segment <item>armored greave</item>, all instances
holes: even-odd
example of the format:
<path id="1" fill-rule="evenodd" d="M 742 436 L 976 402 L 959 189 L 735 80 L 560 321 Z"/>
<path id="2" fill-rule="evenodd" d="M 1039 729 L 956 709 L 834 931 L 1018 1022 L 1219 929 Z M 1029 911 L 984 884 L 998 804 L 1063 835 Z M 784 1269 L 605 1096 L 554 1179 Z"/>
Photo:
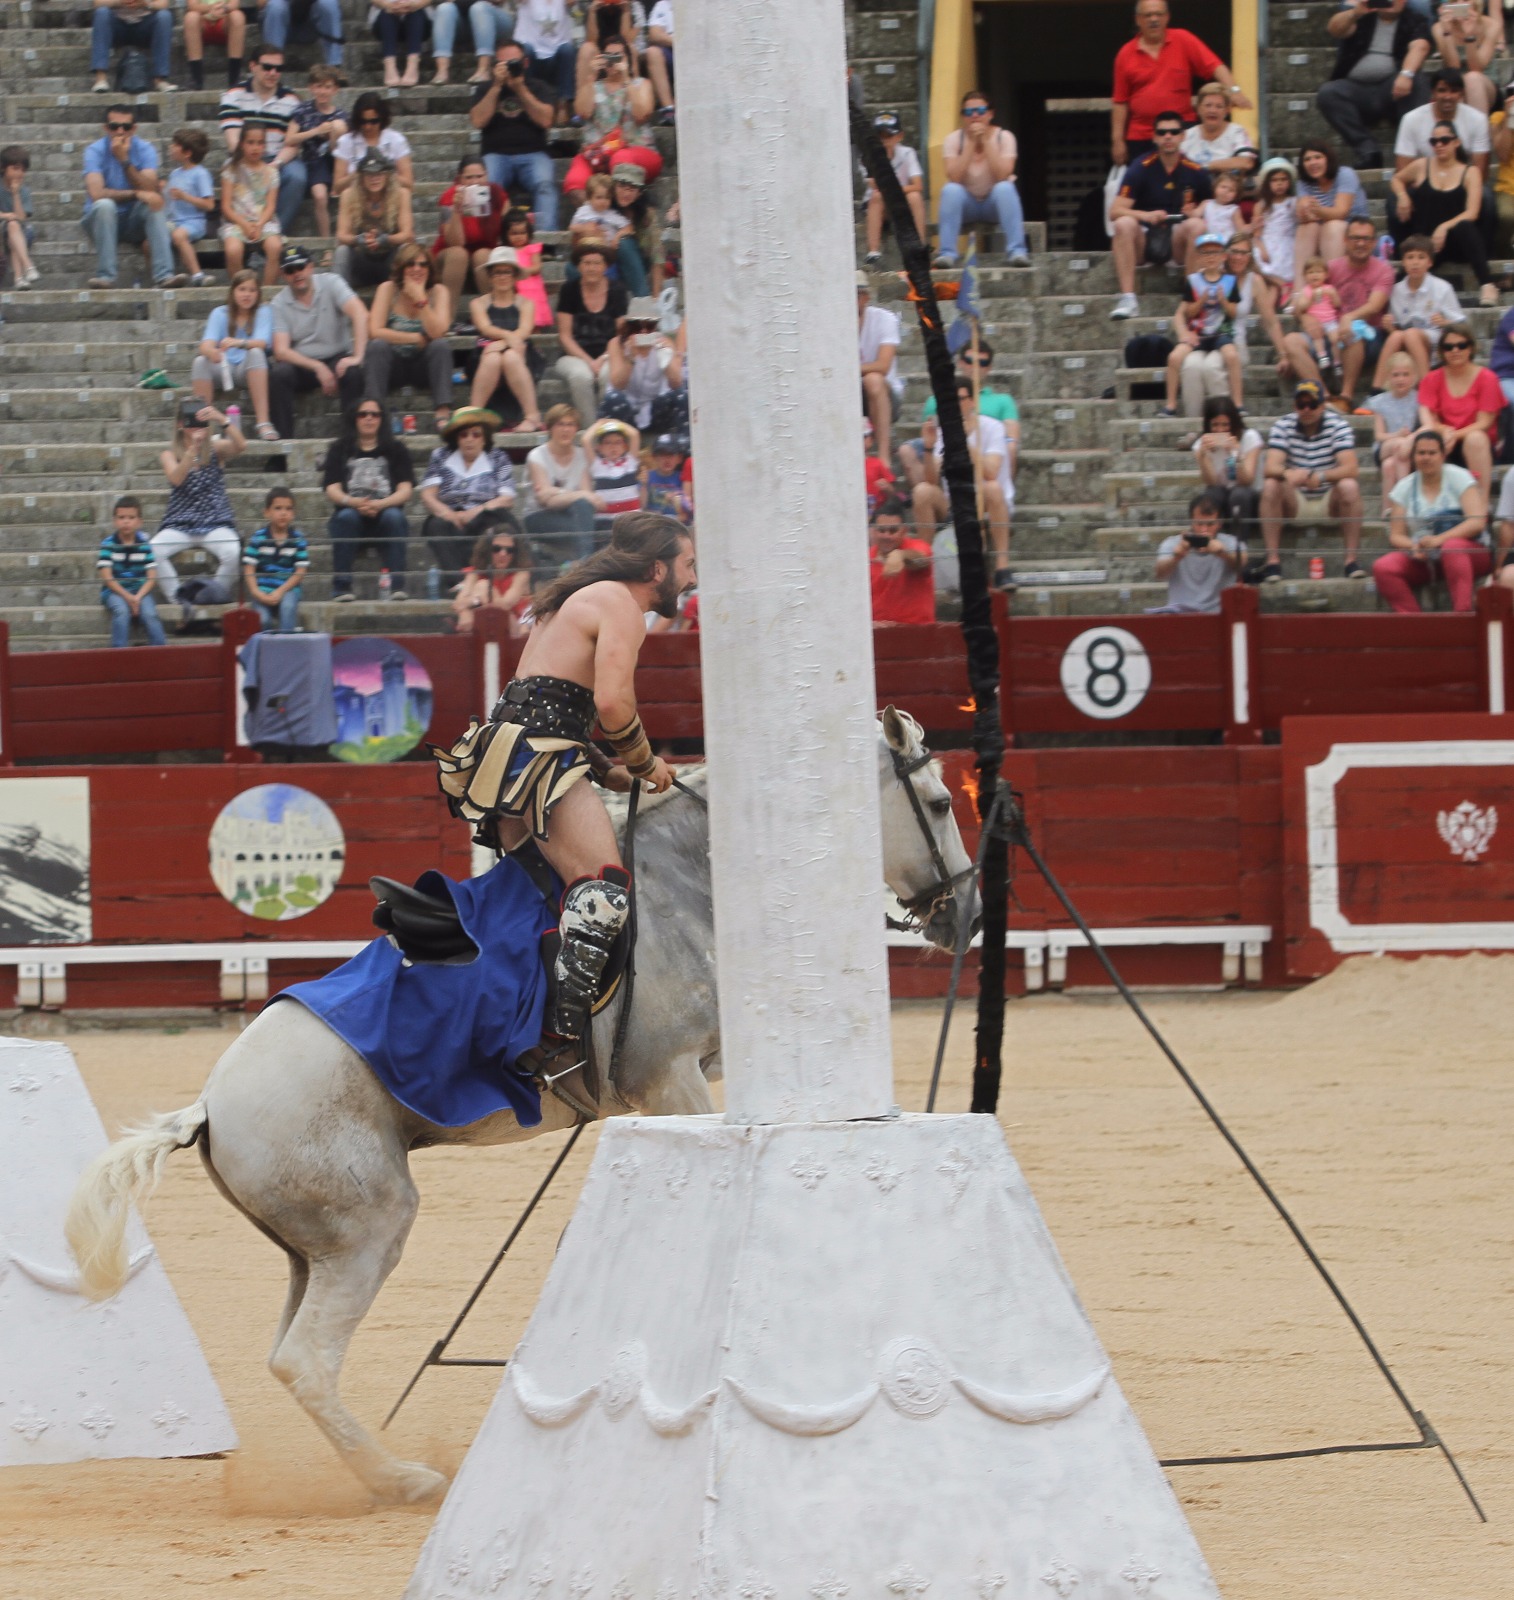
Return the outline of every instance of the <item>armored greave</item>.
<path id="1" fill-rule="evenodd" d="M 551 1010 L 544 1023 L 545 1032 L 564 1039 L 581 1040 L 585 1035 L 602 976 L 616 938 L 627 921 L 630 908 L 630 875 L 619 867 L 605 867 L 598 878 L 578 878 L 563 893 L 559 927 L 561 942 L 555 968 L 556 990 Z"/>

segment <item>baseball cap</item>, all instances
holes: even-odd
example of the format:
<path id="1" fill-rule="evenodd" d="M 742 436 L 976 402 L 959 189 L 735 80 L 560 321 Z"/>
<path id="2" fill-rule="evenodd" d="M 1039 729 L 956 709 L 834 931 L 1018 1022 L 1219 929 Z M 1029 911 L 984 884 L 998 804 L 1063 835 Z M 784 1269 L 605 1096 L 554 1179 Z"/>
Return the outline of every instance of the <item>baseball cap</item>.
<path id="1" fill-rule="evenodd" d="M 301 246 L 286 243 L 280 254 L 280 267 L 283 272 L 291 272 L 311 264 L 311 256 Z"/>
<path id="2" fill-rule="evenodd" d="M 1214 233 L 1206 233 L 1199 236 L 1195 242 L 1195 248 L 1218 247 L 1222 249 L 1226 247 L 1226 241 L 1221 235 Z"/>
<path id="3" fill-rule="evenodd" d="M 1312 381 L 1304 381 L 1297 384 L 1294 391 L 1294 400 L 1304 399 L 1324 401 L 1324 390 L 1319 383 Z"/>
<path id="4" fill-rule="evenodd" d="M 658 436 L 654 441 L 652 447 L 653 455 L 667 452 L 682 453 L 682 446 L 680 440 L 674 435 L 665 433 Z"/>
<path id="5" fill-rule="evenodd" d="M 881 134 L 898 134 L 901 130 L 901 123 L 897 114 L 890 112 L 884 112 L 877 115 L 874 120 L 874 128 Z"/>
<path id="6" fill-rule="evenodd" d="M 394 162 L 380 150 L 369 150 L 358 162 L 355 171 L 361 175 L 376 172 L 388 173 L 396 170 Z"/>

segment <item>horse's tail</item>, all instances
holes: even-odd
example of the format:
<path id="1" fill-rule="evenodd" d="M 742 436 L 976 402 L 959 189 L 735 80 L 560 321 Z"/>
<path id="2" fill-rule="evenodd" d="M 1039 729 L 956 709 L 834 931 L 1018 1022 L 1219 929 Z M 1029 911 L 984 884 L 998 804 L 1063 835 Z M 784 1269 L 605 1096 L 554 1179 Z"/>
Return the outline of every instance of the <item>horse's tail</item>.
<path id="1" fill-rule="evenodd" d="M 120 1291 L 129 1274 L 124 1234 L 131 1207 L 145 1200 L 156 1188 L 167 1158 L 175 1149 L 188 1148 L 199 1139 L 209 1119 L 204 1099 L 178 1111 L 158 1116 L 126 1132 L 83 1171 L 76 1187 L 65 1223 L 66 1238 L 78 1266 L 82 1291 L 93 1300 L 105 1300 Z"/>

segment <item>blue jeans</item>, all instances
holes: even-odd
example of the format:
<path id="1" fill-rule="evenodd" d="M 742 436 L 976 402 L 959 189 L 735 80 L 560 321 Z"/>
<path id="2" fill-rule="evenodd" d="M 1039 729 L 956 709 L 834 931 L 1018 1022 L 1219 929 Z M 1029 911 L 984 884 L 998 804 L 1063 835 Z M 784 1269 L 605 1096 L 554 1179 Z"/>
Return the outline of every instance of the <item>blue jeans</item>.
<path id="1" fill-rule="evenodd" d="M 332 591 L 334 595 L 351 592 L 353 561 L 361 544 L 374 543 L 380 546 L 382 565 L 389 570 L 394 588 L 402 587 L 406 576 L 408 525 L 403 508 L 390 507 L 374 518 L 367 518 L 353 508 L 343 507 L 334 513 L 327 526 L 332 545 Z"/>
<path id="2" fill-rule="evenodd" d="M 1027 251 L 1022 207 L 1015 182 L 1005 180 L 995 184 L 989 196 L 980 200 L 972 197 L 961 184 L 947 182 L 942 189 L 938 211 L 939 252 L 955 260 L 964 225 L 996 224 L 1003 234 L 1005 254 L 1013 257 Z"/>
<path id="3" fill-rule="evenodd" d="M 99 277 L 115 280 L 118 274 L 118 243 L 147 244 L 153 281 L 159 284 L 174 272 L 166 210 L 153 210 L 140 200 L 127 204 L 106 198 L 91 203 L 81 225 L 94 243 Z"/>
<path id="4" fill-rule="evenodd" d="M 559 196 L 551 158 L 543 151 L 518 154 L 486 153 L 482 158 L 491 182 L 507 190 L 512 181 L 519 181 L 531 190 L 536 229 L 549 231 L 557 229 Z"/>
<path id="5" fill-rule="evenodd" d="M 168 9 L 153 12 L 138 22 L 126 22 L 110 9 L 96 7 L 92 14 L 91 35 L 91 70 L 102 73 L 109 69 L 111 49 L 118 46 L 150 49 L 153 76 L 161 81 L 168 78 L 174 19 L 173 12 Z"/>
<path id="6" fill-rule="evenodd" d="M 308 191 L 310 179 L 309 170 L 305 161 L 296 158 L 279 168 L 279 189 L 276 204 L 277 215 L 283 235 L 287 239 L 294 230 L 294 224 Z"/>
<path id="7" fill-rule="evenodd" d="M 320 40 L 325 64 L 341 66 L 343 57 L 343 31 L 340 0 L 312 0 L 310 15 Z M 259 20 L 263 45 L 283 51 L 286 46 L 290 29 L 291 0 L 268 0 Z"/>
<path id="8" fill-rule="evenodd" d="M 652 293 L 648 271 L 639 247 L 633 238 L 627 237 L 617 247 L 615 264 L 619 275 L 628 293 L 634 297 L 645 297 Z"/>
<path id="9" fill-rule="evenodd" d="M 492 56 L 499 44 L 509 41 L 513 36 L 513 16 L 506 6 L 486 0 L 474 0 L 467 8 L 475 51 L 480 56 Z M 459 0 L 444 0 L 433 9 L 433 57 L 450 58 L 453 54 L 462 6 Z"/>
<path id="10" fill-rule="evenodd" d="M 572 102 L 576 89 L 577 59 L 578 46 L 571 41 L 563 43 L 552 55 L 542 56 L 528 51 L 528 56 L 542 78 L 550 82 L 555 77 L 559 100 Z"/>
<path id="11" fill-rule="evenodd" d="M 282 632 L 294 632 L 298 625 L 298 611 L 302 596 L 302 587 L 297 585 L 282 595 L 275 608 L 256 601 L 252 602 L 253 609 L 257 612 L 263 629 L 275 629 Z"/>
<path id="12" fill-rule="evenodd" d="M 112 590 L 102 587 L 101 599 L 111 618 L 111 648 L 123 648 L 129 644 L 131 610 L 124 597 Z M 157 614 L 155 601 L 151 593 L 141 596 L 139 616 L 151 645 L 166 645 L 165 632 Z"/>
<path id="13" fill-rule="evenodd" d="M 424 11 L 413 11 L 400 15 L 380 10 L 373 21 L 372 32 L 380 40 L 383 57 L 387 60 L 395 58 L 399 53 L 402 39 L 406 56 L 420 55 L 426 32 L 426 19 Z"/>

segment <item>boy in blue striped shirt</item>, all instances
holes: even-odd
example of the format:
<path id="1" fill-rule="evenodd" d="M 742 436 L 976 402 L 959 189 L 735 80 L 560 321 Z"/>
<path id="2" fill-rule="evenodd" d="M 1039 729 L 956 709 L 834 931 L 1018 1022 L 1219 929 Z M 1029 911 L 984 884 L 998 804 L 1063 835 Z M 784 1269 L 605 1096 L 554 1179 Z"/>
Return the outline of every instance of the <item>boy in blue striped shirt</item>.
<path id="1" fill-rule="evenodd" d="M 118 498 L 113 509 L 114 531 L 104 537 L 99 550 L 97 568 L 102 582 L 101 599 L 111 618 L 111 647 L 120 648 L 129 645 L 132 618 L 140 619 L 151 645 L 163 645 L 167 642 L 152 593 L 156 585 L 155 554 L 141 535 L 142 515 L 140 501 L 134 496 Z"/>
<path id="2" fill-rule="evenodd" d="M 265 498 L 266 525 L 253 535 L 243 550 L 243 571 L 248 598 L 259 615 L 263 628 L 284 632 L 298 631 L 298 610 L 302 594 L 301 582 L 310 564 L 306 537 L 294 527 L 295 505 L 293 494 L 285 487 L 271 488 Z"/>

